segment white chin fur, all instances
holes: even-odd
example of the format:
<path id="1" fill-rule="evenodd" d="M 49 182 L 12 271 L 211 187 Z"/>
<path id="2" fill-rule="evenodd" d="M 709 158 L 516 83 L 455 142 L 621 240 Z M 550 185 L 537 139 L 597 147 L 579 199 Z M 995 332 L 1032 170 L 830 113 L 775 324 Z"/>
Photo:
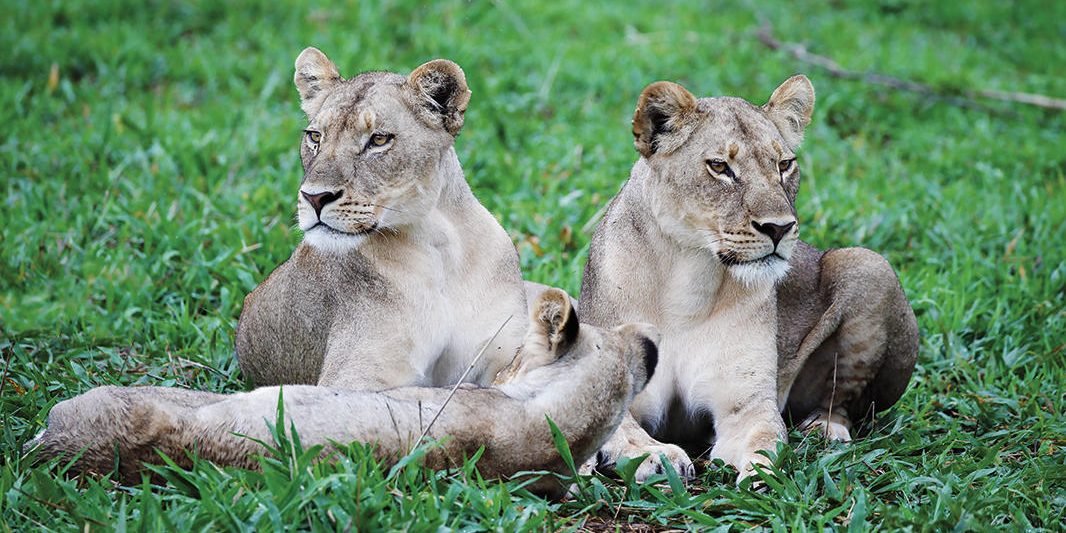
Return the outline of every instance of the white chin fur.
<path id="1" fill-rule="evenodd" d="M 366 235 L 355 235 L 335 233 L 321 228 L 316 228 L 304 233 L 303 241 L 314 248 L 325 252 L 338 253 L 344 253 L 358 248 L 366 239 Z"/>
<path id="2" fill-rule="evenodd" d="M 786 275 L 789 269 L 789 264 L 787 260 L 771 258 L 767 260 L 741 264 L 728 267 L 729 273 L 747 286 L 752 287 L 775 283 L 783 279 Z"/>

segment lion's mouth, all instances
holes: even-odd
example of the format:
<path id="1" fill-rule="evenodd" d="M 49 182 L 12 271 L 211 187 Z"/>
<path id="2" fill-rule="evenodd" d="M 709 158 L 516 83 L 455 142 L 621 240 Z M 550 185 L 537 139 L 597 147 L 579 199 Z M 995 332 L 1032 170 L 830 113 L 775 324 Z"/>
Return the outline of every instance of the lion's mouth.
<path id="1" fill-rule="evenodd" d="M 768 265 L 778 260 L 787 262 L 787 259 L 775 251 L 758 258 L 750 260 L 741 260 L 734 251 L 720 251 L 717 255 L 723 265 L 729 267 L 743 265 L 750 265 L 755 266 Z"/>
<path id="2" fill-rule="evenodd" d="M 333 227 L 320 220 L 320 221 L 307 230 L 309 232 L 317 229 L 325 232 L 328 234 L 342 236 L 360 236 L 365 235 L 377 229 L 379 224 L 376 222 L 370 226 L 355 232 L 344 231 Z"/>

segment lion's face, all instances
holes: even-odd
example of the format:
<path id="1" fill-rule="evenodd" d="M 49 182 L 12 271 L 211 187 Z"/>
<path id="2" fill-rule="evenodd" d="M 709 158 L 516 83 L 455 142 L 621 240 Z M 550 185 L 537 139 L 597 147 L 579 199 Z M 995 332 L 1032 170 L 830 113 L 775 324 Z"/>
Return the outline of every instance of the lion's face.
<path id="1" fill-rule="evenodd" d="M 304 177 L 297 195 L 298 223 L 307 243 L 320 248 L 333 249 L 357 246 L 371 233 L 387 232 L 419 219 L 437 203 L 443 184 L 441 173 L 443 157 L 451 151 L 455 136 L 460 130 L 469 95 L 462 69 L 447 60 L 432 61 L 415 70 L 409 77 L 380 72 L 365 73 L 348 80 L 342 79 L 334 65 L 318 50 L 309 47 L 297 58 L 295 79 L 308 120 L 301 144 Z"/>
<path id="2" fill-rule="evenodd" d="M 666 81 L 650 85 L 642 94 L 634 120 L 635 143 L 651 173 L 650 201 L 656 216 L 665 230 L 687 246 L 708 249 L 735 276 L 749 285 L 783 278 L 798 232 L 794 203 L 799 177 L 795 154 L 813 109 L 814 93 L 807 78 L 799 76 L 787 80 L 762 108 L 741 99 L 725 97 L 697 99 L 680 86 Z"/>

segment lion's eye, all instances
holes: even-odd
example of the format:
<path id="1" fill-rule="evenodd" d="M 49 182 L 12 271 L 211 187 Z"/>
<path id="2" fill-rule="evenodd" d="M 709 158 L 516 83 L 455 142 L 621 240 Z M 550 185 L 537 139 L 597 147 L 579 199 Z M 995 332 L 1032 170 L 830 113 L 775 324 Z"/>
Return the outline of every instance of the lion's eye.
<path id="1" fill-rule="evenodd" d="M 307 138 L 311 143 L 316 144 L 320 143 L 322 136 L 321 132 L 307 130 L 305 133 Z"/>
<path id="2" fill-rule="evenodd" d="M 392 139 L 394 135 L 382 133 L 376 133 L 371 136 L 368 142 L 368 146 L 380 147 L 385 145 L 389 143 Z"/>
<path id="3" fill-rule="evenodd" d="M 706 165 L 709 171 L 713 174 L 717 174 L 724 175 L 730 178 L 735 178 L 735 175 L 729 166 L 725 161 L 717 159 L 711 159 L 706 161 Z"/>
<path id="4" fill-rule="evenodd" d="M 778 163 L 779 171 L 782 173 L 789 171 L 792 167 L 796 159 L 790 159 L 788 160 L 783 160 Z"/>

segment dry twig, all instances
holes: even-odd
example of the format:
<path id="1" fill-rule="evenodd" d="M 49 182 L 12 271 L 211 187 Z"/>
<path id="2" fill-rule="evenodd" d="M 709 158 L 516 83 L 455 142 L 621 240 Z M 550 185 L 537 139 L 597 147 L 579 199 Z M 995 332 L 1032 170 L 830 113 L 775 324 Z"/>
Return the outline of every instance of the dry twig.
<path id="1" fill-rule="evenodd" d="M 757 32 L 758 40 L 772 50 L 780 50 L 786 52 L 799 61 L 817 66 L 825 70 L 833 77 L 880 85 L 942 99 L 963 107 L 989 109 L 973 100 L 980 99 L 988 99 L 1035 106 L 1041 108 L 1061 111 L 1066 110 L 1066 100 L 1038 94 L 989 90 L 964 91 L 962 96 L 958 96 L 946 94 L 927 84 L 872 72 L 859 72 L 846 69 L 830 58 L 810 52 L 803 44 L 783 42 L 774 37 L 770 24 L 763 24 Z"/>
<path id="2" fill-rule="evenodd" d="M 457 390 L 463 383 L 470 372 L 490 345 L 513 317 L 511 314 L 501 325 L 485 344 L 471 362 L 452 388 L 439 409 L 413 445 L 409 453 L 413 451 L 428 433 L 454 395 Z"/>

